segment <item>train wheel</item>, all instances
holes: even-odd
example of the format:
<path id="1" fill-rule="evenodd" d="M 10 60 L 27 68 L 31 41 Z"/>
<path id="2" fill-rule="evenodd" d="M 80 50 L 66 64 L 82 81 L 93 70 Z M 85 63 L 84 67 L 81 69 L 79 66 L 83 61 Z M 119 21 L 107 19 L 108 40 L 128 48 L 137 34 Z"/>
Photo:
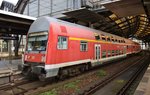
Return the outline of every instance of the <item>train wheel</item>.
<path id="1" fill-rule="evenodd" d="M 45 81 L 46 79 L 46 74 L 40 74 L 38 77 L 40 81 Z"/>
<path id="2" fill-rule="evenodd" d="M 24 67 L 22 71 L 22 74 L 26 76 L 28 76 L 28 75 L 31 71 L 32 70 L 28 67 Z"/>

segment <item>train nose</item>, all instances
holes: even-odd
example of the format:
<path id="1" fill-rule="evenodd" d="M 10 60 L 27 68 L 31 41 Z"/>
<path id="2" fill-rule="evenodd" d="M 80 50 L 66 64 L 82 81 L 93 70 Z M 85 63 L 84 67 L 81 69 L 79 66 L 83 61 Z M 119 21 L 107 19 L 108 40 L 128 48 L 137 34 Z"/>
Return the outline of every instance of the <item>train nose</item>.
<path id="1" fill-rule="evenodd" d="M 24 60 L 28 62 L 32 62 L 41 63 L 45 63 L 45 54 L 26 54 Z"/>

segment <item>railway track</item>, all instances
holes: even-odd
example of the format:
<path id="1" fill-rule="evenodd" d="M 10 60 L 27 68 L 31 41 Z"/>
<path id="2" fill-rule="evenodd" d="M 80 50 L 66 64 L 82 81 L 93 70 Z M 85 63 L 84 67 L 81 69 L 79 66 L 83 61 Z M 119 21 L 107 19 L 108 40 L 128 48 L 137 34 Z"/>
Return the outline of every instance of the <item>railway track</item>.
<path id="1" fill-rule="evenodd" d="M 128 84 L 125 84 L 119 91 L 118 89 L 117 95 L 126 95 L 125 92 L 126 92 L 128 88 L 134 80 L 135 80 L 142 70 L 148 66 L 148 64 L 146 64 L 140 65 L 146 61 L 143 62 L 143 60 L 147 60 L 148 58 L 147 56 L 146 58 L 144 57 L 139 60 L 136 60 L 132 65 L 126 68 L 122 68 L 122 70 L 117 70 L 119 71 L 112 74 L 106 78 L 102 80 L 96 82 L 88 86 L 83 89 L 78 93 L 75 94 L 80 95 L 91 95 L 95 93 L 97 91 L 102 88 L 106 85 L 108 84 L 116 78 L 131 68 L 135 66 L 138 66 L 138 68 L 135 73 L 135 75 L 126 83 Z M 97 95 L 96 93 L 95 95 Z"/>
<path id="2" fill-rule="evenodd" d="M 90 70 L 80 75 L 80 76 L 68 78 L 66 80 L 62 81 L 58 80 L 60 81 L 47 81 L 43 82 L 37 81 L 25 81 L 27 80 L 21 81 L 13 85 L 6 86 L 2 87 L 0 87 L 0 92 L 3 91 L 4 93 L 4 90 L 6 94 L 13 95 L 24 95 L 25 93 L 32 95 L 36 93 L 36 94 L 40 93 L 44 91 L 46 91 L 51 88 L 57 87 L 66 83 L 70 81 L 74 81 L 74 80 L 83 78 L 85 76 L 90 76 L 90 74 L 95 73 L 99 68 L 98 66 L 97 68 Z M 141 57 L 134 57 L 132 61 L 138 60 Z M 117 63 L 116 61 L 117 65 L 118 63 L 123 64 L 121 63 L 126 62 L 126 60 L 124 60 L 122 61 Z M 105 65 L 101 67 L 100 68 L 107 66 L 109 66 L 109 65 Z M 109 64 L 112 65 L 114 64 Z M 120 69 L 122 69 L 121 67 Z"/>
<path id="3" fill-rule="evenodd" d="M 140 65 L 140 66 L 136 71 L 134 75 L 135 76 L 133 76 L 128 80 L 124 86 L 122 86 L 122 88 L 118 91 L 117 95 L 126 95 L 126 93 L 134 82 L 135 82 L 135 80 L 141 76 L 142 75 L 143 75 L 149 65 L 149 63 L 148 62 L 150 57 L 149 57 L 143 62 L 142 63 L 144 64 Z"/>

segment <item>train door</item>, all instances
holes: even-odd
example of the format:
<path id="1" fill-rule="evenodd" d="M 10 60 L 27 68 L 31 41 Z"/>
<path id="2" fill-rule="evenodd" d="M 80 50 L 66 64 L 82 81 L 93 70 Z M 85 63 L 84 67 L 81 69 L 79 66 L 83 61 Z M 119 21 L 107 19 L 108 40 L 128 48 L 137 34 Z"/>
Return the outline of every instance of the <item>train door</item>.
<path id="1" fill-rule="evenodd" d="M 100 58 L 100 47 L 101 49 L 100 44 L 95 44 L 95 60 L 99 60 Z"/>

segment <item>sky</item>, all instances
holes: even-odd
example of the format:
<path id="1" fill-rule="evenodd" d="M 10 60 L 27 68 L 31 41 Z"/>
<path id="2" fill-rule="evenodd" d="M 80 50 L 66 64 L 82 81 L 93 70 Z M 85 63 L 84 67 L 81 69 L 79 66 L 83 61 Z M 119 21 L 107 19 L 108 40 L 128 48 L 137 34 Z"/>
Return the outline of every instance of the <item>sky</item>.
<path id="1" fill-rule="evenodd" d="M 12 3 L 16 5 L 16 4 L 18 0 L 5 0 L 3 1 L 7 1 Z M 0 0 L 0 6 L 1 4 L 3 0 Z"/>

